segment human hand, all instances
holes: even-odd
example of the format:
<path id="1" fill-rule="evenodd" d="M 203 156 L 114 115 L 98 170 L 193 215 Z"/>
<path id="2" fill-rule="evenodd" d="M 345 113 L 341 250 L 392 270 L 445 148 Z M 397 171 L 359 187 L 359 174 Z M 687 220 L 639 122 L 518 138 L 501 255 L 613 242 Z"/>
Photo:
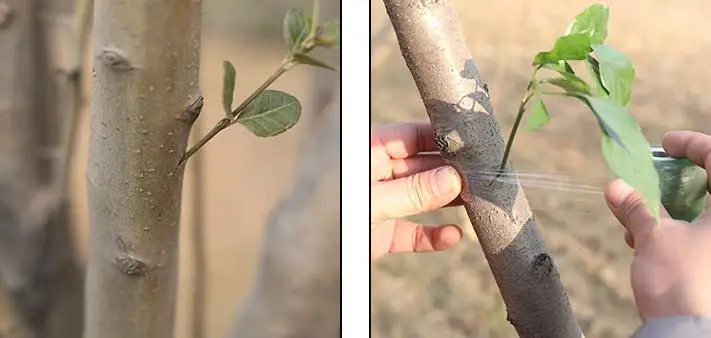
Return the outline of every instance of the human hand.
<path id="1" fill-rule="evenodd" d="M 437 251 L 450 248 L 461 240 L 462 233 L 458 226 L 451 224 L 427 227 L 400 218 L 438 209 L 446 205 L 460 205 L 462 201 L 458 198 L 461 188 L 461 180 L 455 169 L 446 165 L 439 153 L 426 153 L 438 151 L 434 141 L 434 131 L 429 123 L 405 123 L 377 127 L 371 134 L 371 262 L 388 253 Z"/>
<path id="2" fill-rule="evenodd" d="M 661 226 L 656 226 L 656 219 L 643 201 L 642 196 L 623 181 L 615 180 L 606 189 L 606 198 L 609 208 L 626 229 L 625 240 L 629 246 L 635 250 L 635 256 L 631 266 L 631 280 L 633 291 L 639 314 L 643 321 L 656 317 L 683 315 L 711 316 L 711 246 L 711 213 L 706 212 L 690 223 L 671 219 L 662 207 Z M 695 132 L 685 131 L 668 132 L 663 138 L 662 145 L 670 156 L 689 159 L 698 165 L 707 169 L 707 174 L 711 167 L 711 136 Z"/>

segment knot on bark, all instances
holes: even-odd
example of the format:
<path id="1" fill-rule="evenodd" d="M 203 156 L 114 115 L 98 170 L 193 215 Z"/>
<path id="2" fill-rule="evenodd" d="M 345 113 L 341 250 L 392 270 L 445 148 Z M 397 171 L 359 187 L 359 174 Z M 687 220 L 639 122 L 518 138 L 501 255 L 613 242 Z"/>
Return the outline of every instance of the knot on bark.
<path id="1" fill-rule="evenodd" d="M 116 258 L 116 263 L 118 267 L 121 272 L 127 275 L 134 276 L 140 276 L 145 274 L 150 270 L 148 264 L 141 261 L 126 254 L 121 254 Z"/>
<path id="2" fill-rule="evenodd" d="M 98 58 L 104 66 L 113 70 L 118 71 L 128 71 L 132 70 L 136 68 L 130 61 L 121 51 L 115 48 L 111 47 L 104 48 L 99 54 Z"/>
<path id="3" fill-rule="evenodd" d="M 457 151 L 461 150 L 464 146 L 464 142 L 459 134 L 455 130 L 447 133 L 438 133 L 435 137 L 435 142 L 439 151 L 446 157 L 451 158 Z"/>
<path id="4" fill-rule="evenodd" d="M 186 121 L 191 124 L 195 122 L 195 121 L 199 116 L 203 108 L 204 104 L 204 99 L 202 95 L 199 95 L 193 102 L 189 104 L 187 108 L 180 114 L 178 115 L 178 119 Z"/>
<path id="5" fill-rule="evenodd" d="M 122 237 L 116 236 L 116 245 L 120 251 L 119 255 L 115 258 L 115 264 L 120 271 L 125 274 L 131 276 L 139 276 L 144 275 L 153 269 L 151 269 L 148 264 L 144 262 L 132 255 L 128 253 L 128 247 L 125 243 L 121 238 Z"/>

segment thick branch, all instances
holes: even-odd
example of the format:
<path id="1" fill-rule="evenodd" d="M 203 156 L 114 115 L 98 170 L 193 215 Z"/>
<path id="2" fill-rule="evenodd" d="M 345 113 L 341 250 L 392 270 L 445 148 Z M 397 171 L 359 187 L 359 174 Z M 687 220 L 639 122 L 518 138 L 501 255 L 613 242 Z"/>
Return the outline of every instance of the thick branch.
<path id="1" fill-rule="evenodd" d="M 505 302 L 509 320 L 521 337 L 580 337 L 582 333 L 575 319 L 552 258 L 548 254 L 528 203 L 520 185 L 492 183 L 477 178 L 482 171 L 496 171 L 501 160 L 504 144 L 489 99 L 487 87 L 477 72 L 458 20 L 452 0 L 383 0 L 396 33 L 402 54 L 415 81 L 431 122 L 436 132 L 436 140 L 445 159 L 459 171 L 465 181 L 462 196 L 465 207 Z"/>
<path id="2" fill-rule="evenodd" d="M 88 338 L 117 338 L 134 337 L 173 338 L 178 263 L 178 241 L 181 202 L 182 170 L 172 174 L 186 147 L 192 123 L 184 118 L 185 110 L 199 100 L 198 80 L 201 16 L 201 0 L 156 1 L 152 0 L 96 0 L 94 12 L 94 36 L 95 76 L 93 86 L 88 178 L 90 229 L 90 251 L 87 278 L 87 313 L 84 336 Z"/>
<path id="3" fill-rule="evenodd" d="M 300 158 L 293 188 L 280 202 L 269 217 L 263 241 L 259 268 L 250 297 L 246 301 L 232 337 L 237 338 L 330 338 L 339 336 L 340 326 L 340 236 L 340 204 L 336 202 L 340 195 L 340 91 L 336 90 L 321 119 L 307 139 Z M 339 83 L 332 83 L 338 89 Z"/>

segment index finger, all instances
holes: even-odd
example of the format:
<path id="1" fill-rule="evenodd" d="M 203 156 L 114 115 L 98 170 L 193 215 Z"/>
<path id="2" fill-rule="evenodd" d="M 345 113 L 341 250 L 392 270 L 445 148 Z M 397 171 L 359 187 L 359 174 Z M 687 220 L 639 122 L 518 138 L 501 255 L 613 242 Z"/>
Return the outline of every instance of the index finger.
<path id="1" fill-rule="evenodd" d="M 373 134 L 385 149 L 390 158 L 395 159 L 403 159 L 417 154 L 423 152 L 428 152 L 437 151 L 438 149 L 434 140 L 434 131 L 429 122 L 412 122 L 404 123 L 392 124 L 376 127 Z"/>
<path id="2" fill-rule="evenodd" d="M 693 131 L 673 131 L 664 135 L 662 139 L 662 144 L 667 153 L 672 157 L 687 158 L 697 165 L 706 169 L 711 169 L 711 136 L 701 133 Z"/>

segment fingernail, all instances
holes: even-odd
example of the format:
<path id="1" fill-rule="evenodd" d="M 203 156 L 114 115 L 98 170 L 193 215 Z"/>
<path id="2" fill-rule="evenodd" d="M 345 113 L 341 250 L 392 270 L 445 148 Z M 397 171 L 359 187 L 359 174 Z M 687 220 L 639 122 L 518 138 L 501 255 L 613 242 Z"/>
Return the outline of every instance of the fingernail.
<path id="1" fill-rule="evenodd" d="M 445 166 L 438 169 L 437 170 L 434 175 L 434 180 L 435 180 L 433 189 L 435 194 L 440 197 L 448 197 L 455 193 L 461 184 L 458 174 L 455 169 L 450 166 Z"/>

